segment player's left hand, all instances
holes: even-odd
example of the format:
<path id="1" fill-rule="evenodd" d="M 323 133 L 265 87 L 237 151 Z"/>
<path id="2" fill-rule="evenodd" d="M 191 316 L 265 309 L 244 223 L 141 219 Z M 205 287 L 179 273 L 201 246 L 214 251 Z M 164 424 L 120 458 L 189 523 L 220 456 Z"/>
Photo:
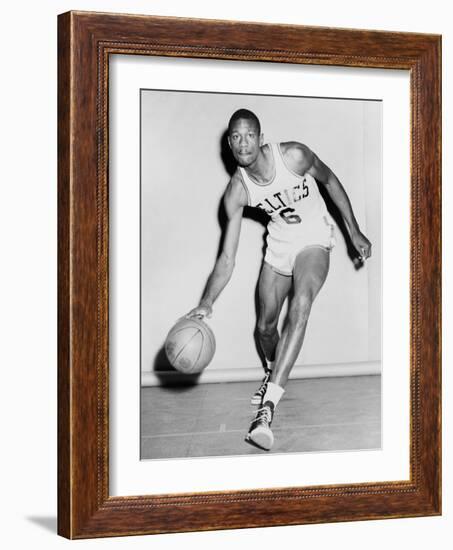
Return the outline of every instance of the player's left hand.
<path id="1" fill-rule="evenodd" d="M 372 246 L 369 240 L 359 231 L 351 236 L 352 243 L 357 251 L 362 262 L 371 257 L 371 250 Z"/>

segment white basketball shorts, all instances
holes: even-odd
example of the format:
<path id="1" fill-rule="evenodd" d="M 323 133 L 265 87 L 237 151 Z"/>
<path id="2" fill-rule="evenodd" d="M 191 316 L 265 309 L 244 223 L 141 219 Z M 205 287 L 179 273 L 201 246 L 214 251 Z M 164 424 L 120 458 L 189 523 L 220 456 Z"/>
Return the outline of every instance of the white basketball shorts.
<path id="1" fill-rule="evenodd" d="M 296 258 L 300 252 L 310 247 L 320 247 L 329 251 L 336 245 L 334 224 L 330 217 L 324 216 L 318 220 L 304 226 L 303 231 L 280 232 L 279 234 L 269 232 L 267 239 L 267 248 L 264 261 L 271 266 L 273 270 L 280 274 L 287 276 L 292 276 L 293 271 Z"/>

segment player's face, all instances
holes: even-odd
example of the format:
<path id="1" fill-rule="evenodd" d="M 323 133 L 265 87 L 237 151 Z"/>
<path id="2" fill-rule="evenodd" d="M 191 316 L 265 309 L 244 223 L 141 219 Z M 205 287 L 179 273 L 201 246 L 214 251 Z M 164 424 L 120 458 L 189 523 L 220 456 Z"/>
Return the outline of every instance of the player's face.
<path id="1" fill-rule="evenodd" d="M 257 159 L 262 143 L 262 135 L 260 135 L 256 124 L 253 120 L 245 119 L 238 119 L 233 125 L 228 137 L 228 141 L 234 157 L 240 166 L 245 167 L 250 166 Z"/>

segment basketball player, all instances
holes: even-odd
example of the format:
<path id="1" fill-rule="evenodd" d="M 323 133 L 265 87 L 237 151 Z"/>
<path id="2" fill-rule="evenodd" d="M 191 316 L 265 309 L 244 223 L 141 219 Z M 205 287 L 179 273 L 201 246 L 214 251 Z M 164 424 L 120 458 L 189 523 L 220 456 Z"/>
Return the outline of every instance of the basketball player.
<path id="1" fill-rule="evenodd" d="M 262 384 L 252 398 L 252 403 L 260 405 L 245 440 L 265 450 L 270 450 L 274 441 L 271 425 L 275 410 L 283 394 L 288 378 L 301 349 L 312 304 L 327 277 L 331 250 L 334 245 L 334 227 L 314 178 L 322 183 L 343 217 L 352 242 L 362 261 L 371 256 L 371 243 L 360 231 L 347 195 L 338 178 L 306 145 L 294 142 L 264 144 L 259 120 L 253 112 L 242 108 L 232 115 L 228 128 L 228 142 L 238 166 L 226 189 L 224 203 L 228 221 L 222 251 L 215 264 L 198 307 L 189 312 L 188 316 L 211 317 L 213 304 L 230 279 L 233 271 L 240 233 L 243 210 L 246 205 L 264 210 L 271 217 L 268 226 L 267 247 L 259 279 L 259 315 L 257 325 L 258 338 L 266 359 L 267 366 Z M 283 304 L 291 288 L 293 292 L 281 337 L 276 329 Z"/>

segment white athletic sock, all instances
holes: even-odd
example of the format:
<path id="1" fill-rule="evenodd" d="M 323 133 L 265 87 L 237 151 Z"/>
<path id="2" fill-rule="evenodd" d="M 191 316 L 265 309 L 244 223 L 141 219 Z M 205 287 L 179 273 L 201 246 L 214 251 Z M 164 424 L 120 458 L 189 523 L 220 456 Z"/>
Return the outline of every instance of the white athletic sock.
<path id="1" fill-rule="evenodd" d="M 263 405 L 266 401 L 270 401 L 274 404 L 274 408 L 276 407 L 282 396 L 285 391 L 283 387 L 271 382 L 268 382 L 267 389 L 263 399 Z"/>
<path id="2" fill-rule="evenodd" d="M 274 361 L 269 361 L 266 357 L 266 366 L 267 370 L 272 370 Z"/>

